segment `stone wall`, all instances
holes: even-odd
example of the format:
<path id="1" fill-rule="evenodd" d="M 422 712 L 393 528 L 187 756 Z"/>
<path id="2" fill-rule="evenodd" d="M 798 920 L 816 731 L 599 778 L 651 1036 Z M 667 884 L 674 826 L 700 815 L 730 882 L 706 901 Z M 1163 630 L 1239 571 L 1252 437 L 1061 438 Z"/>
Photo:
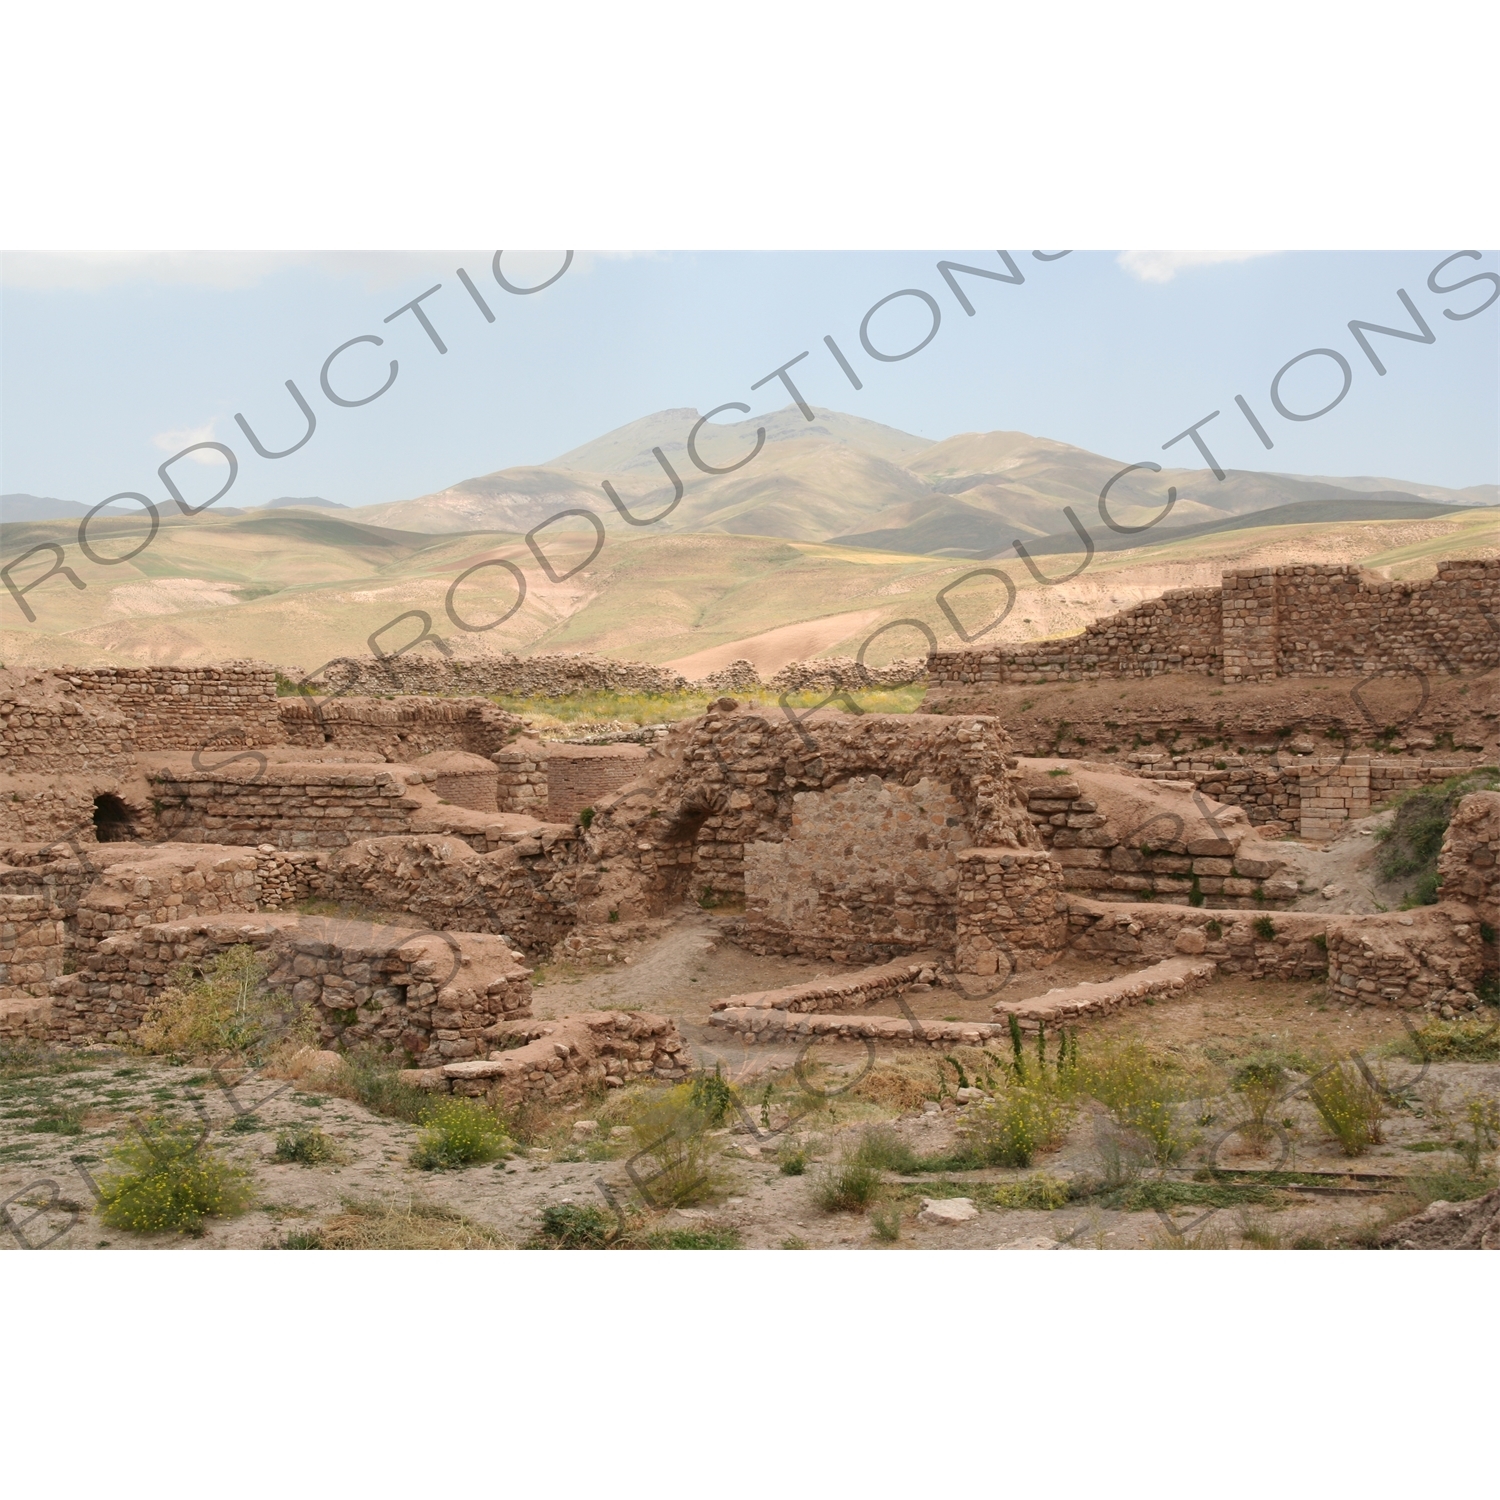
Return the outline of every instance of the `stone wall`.
<path id="1" fill-rule="evenodd" d="M 380 698 L 349 696 L 331 698 L 299 695 L 281 698 L 278 717 L 288 743 L 308 748 L 323 747 L 367 752 L 384 756 L 388 761 L 408 763 L 435 752 L 462 751 L 488 758 L 508 744 L 523 730 L 522 720 L 484 699 L 471 697 L 454 699 L 412 696 Z"/>
<path id="2" fill-rule="evenodd" d="M 1331 997 L 1344 1004 L 1364 1004 L 1453 1013 L 1479 1006 L 1476 990 L 1482 969 L 1481 938 L 1476 914 L 1465 904 L 1443 901 L 1436 906 L 1375 915 L 1341 916 L 1284 912 L 1252 918 L 1247 914 L 1223 917 L 1189 908 L 1105 904 L 1069 895 L 1067 905 L 1071 947 L 1081 952 L 1108 957 L 1129 968 L 1177 954 L 1213 958 L 1220 971 L 1253 979 L 1304 980 L 1326 977 Z"/>
<path id="3" fill-rule="evenodd" d="M 351 693 L 374 694 L 504 695 L 518 697 L 562 697 L 585 692 L 616 692 L 665 694 L 683 691 L 690 685 L 681 674 L 669 668 L 639 662 L 615 660 L 586 654 L 561 654 L 520 657 L 513 655 L 445 658 L 412 653 L 384 659 L 342 660 L 330 664 L 318 685 Z"/>
<path id="4" fill-rule="evenodd" d="M 643 774 L 648 753 L 642 746 L 633 744 L 576 745 L 553 742 L 546 745 L 545 769 L 547 792 L 546 819 L 555 822 L 572 822 L 583 808 L 596 806 L 612 792 Z"/>
<path id="5" fill-rule="evenodd" d="M 363 1045 L 399 1052 L 424 1068 L 485 1053 L 495 1042 L 497 1024 L 530 1013 L 530 971 L 502 938 L 480 934 L 426 933 L 369 923 L 281 915 L 226 914 L 212 920 L 195 917 L 117 929 L 91 949 L 80 951 L 77 972 L 52 983 L 50 1001 L 0 1016 L 0 1035 L 78 1045 L 127 1042 L 183 966 L 201 970 L 217 955 L 244 943 L 264 956 L 268 985 L 311 1009 L 321 1045 L 342 1050 Z"/>
<path id="6" fill-rule="evenodd" d="M 499 1028 L 510 1042 L 525 1040 L 522 1046 L 492 1052 L 487 1059 L 445 1064 L 429 1084 L 418 1075 L 406 1074 L 408 1080 L 458 1095 L 486 1098 L 495 1107 L 511 1108 L 526 1102 L 558 1102 L 604 1086 L 613 1089 L 646 1076 L 676 1082 L 691 1073 L 691 1054 L 673 1019 L 636 1012 L 583 1012 L 553 1021 L 514 1022 Z"/>
<path id="7" fill-rule="evenodd" d="M 125 716 L 136 751 L 257 745 L 274 746 L 284 743 L 276 691 L 275 671 L 269 664 L 242 660 L 201 667 L 80 668 L 54 674 L 70 683 L 81 700 L 94 700 Z"/>
<path id="8" fill-rule="evenodd" d="M 1452 815 L 1439 857 L 1439 874 L 1443 898 L 1461 900 L 1474 906 L 1481 920 L 1492 929 L 1500 926 L 1500 792 L 1475 792 L 1462 797 Z M 1497 966 L 1496 938 L 1491 934 L 1485 945 L 1485 963 L 1491 970 Z"/>
<path id="9" fill-rule="evenodd" d="M 958 855 L 958 877 L 955 968 L 958 973 L 986 976 L 1047 967 L 1054 962 L 1068 935 L 1062 890 L 1063 866 L 1046 851 L 971 848 Z"/>
<path id="10" fill-rule="evenodd" d="M 1197 671 L 1235 682 L 1337 674 L 1478 673 L 1500 664 L 1500 630 L 1490 623 L 1500 608 L 1500 559 L 1441 562 L 1434 579 L 1391 583 L 1365 575 L 1357 566 L 1304 564 L 1227 571 L 1220 589 L 1177 590 L 1089 625 L 1081 635 L 1055 641 L 935 653 L 929 658 L 929 682 L 938 687 L 1009 682 L 1043 682 L 1065 676 L 1120 678 L 1150 676 L 1163 671 Z"/>
<path id="11" fill-rule="evenodd" d="M 959 851 L 969 846 L 963 808 L 947 786 L 925 778 L 909 786 L 871 774 L 825 792 L 799 792 L 792 797 L 791 824 L 783 840 L 749 843 L 743 854 L 746 912 L 742 931 L 745 944 L 758 952 L 796 953 L 843 962 L 869 961 L 930 948 L 953 952 Z"/>
<path id="12" fill-rule="evenodd" d="M 539 741 L 525 737 L 518 739 L 505 749 L 494 753 L 490 758 L 497 769 L 497 807 L 501 812 L 525 814 L 545 819 L 549 804 L 547 746 Z"/>
<path id="13" fill-rule="evenodd" d="M 233 769 L 242 774 L 161 769 L 148 775 L 161 832 L 175 841 L 241 845 L 269 843 L 284 849 L 341 847 L 358 838 L 409 832 L 411 812 L 421 805 L 407 794 L 408 773 L 397 774 L 382 767 L 267 764 L 261 771 L 243 761 Z"/>
<path id="14" fill-rule="evenodd" d="M 705 717 L 677 726 L 664 745 L 656 785 L 623 792 L 599 809 L 575 858 L 608 873 L 608 896 L 624 918 L 661 915 L 691 894 L 714 902 L 744 897 L 746 848 L 758 843 L 780 843 L 790 831 L 797 793 L 829 791 L 859 777 L 874 775 L 890 786 L 914 787 L 924 780 L 947 790 L 959 806 L 965 842 L 994 847 L 1035 847 L 1036 836 L 1009 776 L 1006 737 L 994 720 L 988 718 L 825 713 L 794 723 L 781 714 L 762 717 L 716 706 Z"/>
<path id="15" fill-rule="evenodd" d="M 490 852 L 477 852 L 459 836 L 415 835 L 362 840 L 323 859 L 316 888 L 322 896 L 369 910 L 413 916 L 434 929 L 500 934 L 526 954 L 545 959 L 575 925 L 575 881 L 560 874 L 555 839 L 544 847 L 538 838 L 504 844 Z"/>

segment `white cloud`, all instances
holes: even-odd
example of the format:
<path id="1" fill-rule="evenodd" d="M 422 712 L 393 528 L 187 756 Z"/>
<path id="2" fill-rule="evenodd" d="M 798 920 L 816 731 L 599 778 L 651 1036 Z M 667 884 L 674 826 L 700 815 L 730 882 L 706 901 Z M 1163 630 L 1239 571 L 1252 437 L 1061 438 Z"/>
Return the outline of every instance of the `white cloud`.
<path id="1" fill-rule="evenodd" d="M 162 432 L 152 436 L 152 444 L 164 453 L 175 454 L 192 445 L 215 440 L 215 423 L 210 422 L 196 428 Z M 193 461 L 207 465 L 223 465 L 224 458 L 214 450 L 200 450 L 188 456 Z"/>
<path id="2" fill-rule="evenodd" d="M 1138 280 L 1149 283 L 1162 284 L 1172 281 L 1179 271 L 1201 266 L 1242 262 L 1278 253 L 1274 251 L 1254 250 L 1234 251 L 1123 251 L 1116 260 L 1119 265 Z"/>

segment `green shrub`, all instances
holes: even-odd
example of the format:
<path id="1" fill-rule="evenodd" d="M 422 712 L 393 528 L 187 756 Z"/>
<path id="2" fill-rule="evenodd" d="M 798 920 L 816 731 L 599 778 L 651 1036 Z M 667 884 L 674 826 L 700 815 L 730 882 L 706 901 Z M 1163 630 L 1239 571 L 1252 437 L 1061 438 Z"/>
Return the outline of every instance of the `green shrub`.
<path id="1" fill-rule="evenodd" d="M 297 1124 L 278 1132 L 272 1157 L 273 1161 L 280 1163 L 296 1163 L 310 1166 L 334 1160 L 338 1152 L 334 1143 L 317 1125 Z"/>
<path id="2" fill-rule="evenodd" d="M 1066 1182 L 1042 1173 L 1035 1173 L 1017 1182 L 998 1184 L 987 1197 L 995 1206 L 1014 1209 L 1052 1210 L 1065 1206 L 1070 1200 L 1070 1189 Z"/>
<path id="3" fill-rule="evenodd" d="M 344 1055 L 338 1073 L 327 1079 L 320 1079 L 319 1086 L 356 1101 L 373 1112 L 410 1123 L 422 1123 L 433 1103 L 433 1095 L 422 1089 L 413 1088 L 397 1076 L 403 1064 L 399 1058 L 366 1047 Z"/>
<path id="4" fill-rule="evenodd" d="M 734 1096 L 732 1086 L 722 1077 L 721 1066 L 716 1063 L 714 1074 L 695 1079 L 691 1085 L 690 1103 L 702 1116 L 706 1128 L 714 1128 L 721 1124 L 732 1105 Z"/>
<path id="5" fill-rule="evenodd" d="M 1195 1138 L 1179 1124 L 1175 1108 L 1184 1085 L 1179 1066 L 1169 1060 L 1153 1056 L 1138 1044 L 1133 1043 L 1101 1056 L 1084 1060 L 1076 1070 L 1079 1088 L 1105 1106 L 1116 1123 L 1142 1140 L 1159 1166 L 1167 1166 L 1181 1159 Z"/>
<path id="6" fill-rule="evenodd" d="M 1016 1167 L 1029 1167 L 1036 1155 L 1056 1144 L 1065 1132 L 1072 1112 L 1066 1100 L 1044 1081 L 1035 1083 L 1014 1083 L 1004 1088 L 996 1100 L 970 1110 L 966 1125 L 967 1144 L 980 1164 Z"/>
<path id="7" fill-rule="evenodd" d="M 922 1170 L 922 1159 L 888 1126 L 875 1126 L 864 1131 L 850 1161 L 882 1171 L 891 1171 L 902 1174 L 911 1174 Z"/>
<path id="8" fill-rule="evenodd" d="M 882 1184 L 880 1172 L 875 1168 L 853 1161 L 848 1161 L 824 1170 L 815 1186 L 815 1202 L 826 1212 L 862 1212 L 879 1196 Z"/>
<path id="9" fill-rule="evenodd" d="M 894 1206 L 886 1210 L 877 1209 L 871 1212 L 870 1219 L 874 1238 L 884 1243 L 896 1243 L 900 1237 L 902 1217 L 899 1207 Z"/>
<path id="10" fill-rule="evenodd" d="M 506 1154 L 511 1143 L 502 1123 L 490 1109 L 475 1100 L 462 1097 L 440 1097 L 426 1112 L 420 1137 L 412 1156 L 412 1164 L 423 1170 L 446 1170 L 494 1160 Z"/>
<path id="11" fill-rule="evenodd" d="M 808 1154 L 805 1149 L 798 1149 L 782 1154 L 780 1161 L 780 1170 L 783 1175 L 794 1176 L 800 1176 L 805 1173 L 809 1159 Z"/>
<path id="12" fill-rule="evenodd" d="M 605 1212 L 597 1205 L 564 1203 L 543 1207 L 539 1239 L 551 1248 L 568 1249 L 591 1249 L 602 1248 L 609 1243 L 614 1227 Z"/>
<path id="13" fill-rule="evenodd" d="M 656 1168 L 644 1167 L 637 1173 L 651 1202 L 659 1206 L 682 1206 L 711 1199 L 721 1192 L 728 1181 L 717 1142 L 708 1138 L 709 1118 L 694 1097 L 694 1084 L 679 1084 L 669 1089 L 646 1091 L 628 1103 L 628 1121 L 642 1147 L 634 1160 L 651 1157 Z"/>
<path id="14" fill-rule="evenodd" d="M 222 1160 L 205 1141 L 201 1145 L 199 1132 L 160 1118 L 148 1118 L 111 1152 L 111 1171 L 100 1185 L 102 1222 L 112 1227 L 143 1234 L 170 1231 L 200 1234 L 208 1217 L 230 1217 L 246 1210 L 253 1196 L 246 1173 Z"/>
<path id="15" fill-rule="evenodd" d="M 215 956 L 202 974 L 195 974 L 190 966 L 181 966 L 134 1036 L 135 1043 L 149 1053 L 193 1057 L 212 1057 L 230 1053 L 243 1056 L 260 1055 L 276 1042 L 305 1045 L 315 1036 L 315 1025 L 307 1008 L 279 992 L 265 990 L 266 966 L 251 947 L 241 943 Z"/>
<path id="16" fill-rule="evenodd" d="M 1380 1092 L 1356 1065 L 1340 1063 L 1327 1068 L 1315 1076 L 1308 1086 L 1308 1096 L 1329 1131 L 1347 1156 L 1358 1156 L 1383 1139 L 1382 1123 L 1386 1112 L 1386 1103 Z"/>
<path id="17" fill-rule="evenodd" d="M 741 1234 L 733 1226 L 722 1225 L 701 1228 L 655 1231 L 631 1243 L 638 1248 L 670 1250 L 733 1250 L 741 1247 Z"/>
<path id="18" fill-rule="evenodd" d="M 1393 1050 L 1414 1060 L 1491 1062 L 1500 1060 L 1500 1029 L 1493 1020 L 1456 1019 L 1452 1021 L 1433 1020 L 1412 1029 L 1411 1034 L 1398 1042 Z"/>
<path id="19" fill-rule="evenodd" d="M 1249 1060 L 1235 1072 L 1231 1087 L 1245 1100 L 1248 1118 L 1241 1130 L 1249 1144 L 1260 1151 L 1270 1143 L 1273 1132 L 1268 1120 L 1269 1111 L 1285 1087 L 1286 1071 L 1280 1062 L 1270 1058 Z"/>
<path id="20" fill-rule="evenodd" d="M 1492 1098 L 1475 1095 L 1465 1099 L 1465 1123 L 1469 1132 L 1467 1136 L 1461 1136 L 1458 1145 L 1471 1175 L 1478 1174 L 1482 1152 L 1487 1148 L 1493 1148 L 1500 1133 L 1500 1105 Z"/>

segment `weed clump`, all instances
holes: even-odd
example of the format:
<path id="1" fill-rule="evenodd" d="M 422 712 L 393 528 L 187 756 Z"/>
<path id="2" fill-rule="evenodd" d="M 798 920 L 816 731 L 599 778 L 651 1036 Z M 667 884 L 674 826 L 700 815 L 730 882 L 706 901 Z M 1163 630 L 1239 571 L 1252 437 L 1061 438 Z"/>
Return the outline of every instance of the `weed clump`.
<path id="1" fill-rule="evenodd" d="M 101 1184 L 101 1220 L 109 1226 L 137 1233 L 177 1232 L 199 1235 L 208 1217 L 229 1217 L 245 1211 L 253 1197 L 246 1173 L 221 1159 L 195 1130 L 155 1117 L 144 1120 L 111 1153 L 112 1172 Z"/>
<path id="2" fill-rule="evenodd" d="M 264 1054 L 276 1042 L 302 1046 L 312 1042 L 315 1026 L 306 1008 L 279 992 L 265 989 L 266 965 L 249 945 L 240 944 L 217 955 L 200 975 L 189 966 L 181 967 L 135 1034 L 134 1041 L 148 1053 L 185 1057 L 248 1056 Z"/>
<path id="3" fill-rule="evenodd" d="M 1175 1106 L 1184 1087 L 1177 1064 L 1154 1056 L 1138 1044 L 1133 1043 L 1097 1058 L 1086 1059 L 1075 1068 L 1078 1088 L 1101 1103 L 1120 1127 L 1142 1140 L 1159 1167 L 1169 1166 L 1182 1158 L 1193 1143 L 1193 1136 L 1179 1123 Z"/>
<path id="4" fill-rule="evenodd" d="M 542 1212 L 538 1240 L 542 1246 L 560 1249 L 603 1249 L 611 1240 L 615 1227 L 601 1208 L 593 1204 L 563 1203 L 545 1206 Z"/>
<path id="5" fill-rule="evenodd" d="M 968 1143 L 979 1164 L 1029 1168 L 1036 1156 L 1055 1145 L 1063 1136 L 1072 1113 L 1067 1101 L 1053 1089 L 1041 1084 L 1014 1084 L 1006 1087 L 995 1101 L 971 1110 L 967 1124 Z"/>
<path id="6" fill-rule="evenodd" d="M 429 1105 L 422 1122 L 424 1127 L 412 1156 L 413 1165 L 424 1170 L 447 1170 L 495 1160 L 506 1153 L 511 1143 L 502 1123 L 493 1112 L 475 1100 L 461 1097 L 443 1097 Z"/>
<path id="7" fill-rule="evenodd" d="M 1395 815 L 1389 824 L 1376 832 L 1380 843 L 1379 870 L 1385 881 L 1416 876 L 1413 887 L 1402 906 L 1435 904 L 1439 896 L 1437 860 L 1454 810 L 1462 797 L 1474 791 L 1500 789 L 1500 773 L 1493 767 L 1485 767 L 1453 777 L 1436 785 L 1416 790 L 1397 798 Z"/>
<path id="8" fill-rule="evenodd" d="M 1247 1142 L 1254 1150 L 1264 1150 L 1270 1143 L 1273 1132 L 1267 1116 L 1285 1087 L 1286 1071 L 1280 1062 L 1269 1057 L 1246 1062 L 1235 1073 L 1231 1086 L 1244 1100 L 1249 1117 L 1240 1129 Z"/>
<path id="9" fill-rule="evenodd" d="M 1458 1019 L 1451 1021 L 1433 1020 L 1415 1028 L 1395 1046 L 1397 1053 L 1415 1060 L 1492 1062 L 1500 1060 L 1500 1028 L 1492 1021 Z"/>
<path id="10" fill-rule="evenodd" d="M 651 1202 L 658 1206 L 682 1206 L 711 1199 L 721 1193 L 727 1181 L 716 1140 L 709 1137 L 717 1094 L 712 1081 L 700 1079 L 691 1084 L 680 1084 L 666 1090 L 646 1092 L 630 1103 L 627 1116 L 636 1140 L 642 1144 L 633 1161 L 648 1157 L 656 1163 L 654 1170 L 647 1166 L 638 1175 Z M 709 1084 L 707 1094 L 700 1086 Z"/>
<path id="11" fill-rule="evenodd" d="M 318 1165 L 335 1159 L 338 1153 L 335 1144 L 317 1125 L 299 1124 L 278 1132 L 271 1160 L 280 1163 L 295 1163 L 307 1166 Z"/>
<path id="12" fill-rule="evenodd" d="M 827 1212 L 862 1212 L 879 1197 L 882 1184 L 879 1169 L 851 1160 L 825 1170 L 820 1176 L 814 1191 L 815 1200 L 820 1208 Z"/>
<path id="13" fill-rule="evenodd" d="M 1307 1084 L 1307 1094 L 1325 1125 L 1348 1157 L 1362 1155 L 1370 1146 L 1382 1140 L 1386 1103 L 1378 1087 L 1355 1065 L 1341 1063 L 1328 1066 Z"/>

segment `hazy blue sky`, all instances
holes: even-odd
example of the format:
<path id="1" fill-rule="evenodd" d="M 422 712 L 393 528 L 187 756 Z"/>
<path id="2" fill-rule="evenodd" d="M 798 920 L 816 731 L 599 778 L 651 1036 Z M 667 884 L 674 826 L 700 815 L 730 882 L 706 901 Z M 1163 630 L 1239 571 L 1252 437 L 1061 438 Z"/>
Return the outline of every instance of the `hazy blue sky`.
<path id="1" fill-rule="evenodd" d="M 558 283 L 533 296 L 510 296 L 494 282 L 487 252 L 70 259 L 7 256 L 4 267 L 0 488 L 91 503 L 127 489 L 166 499 L 155 467 L 176 448 L 211 437 L 234 448 L 242 467 L 226 506 L 313 493 L 351 505 L 412 497 L 506 465 L 537 463 L 654 410 L 745 401 L 755 413 L 787 404 L 779 381 L 752 393 L 751 384 L 803 350 L 812 351 L 793 373 L 807 399 L 936 439 L 967 430 L 1014 429 L 1059 439 L 1127 461 L 1199 464 L 1188 441 L 1163 456 L 1161 444 L 1216 408 L 1222 415 L 1203 431 L 1223 464 L 1309 474 L 1381 475 L 1458 487 L 1497 480 L 1497 306 L 1457 322 L 1495 289 L 1485 281 L 1443 297 L 1427 289 L 1428 273 L 1453 250 L 1286 254 L 1201 263 L 1201 258 L 1078 252 L 1047 264 L 1016 250 L 1024 286 L 960 277 L 977 314 L 967 317 L 935 266 L 942 257 L 1003 270 L 995 251 L 579 255 Z M 1268 393 L 1272 376 L 1292 357 L 1319 346 L 1341 351 L 1353 370 L 1348 397 L 1321 419 L 1293 423 L 1276 414 Z M 873 361 L 860 346 L 860 319 L 883 296 L 908 287 L 927 291 L 941 308 L 941 328 L 922 352 L 895 364 Z M 1350 319 L 1411 328 L 1396 289 L 1405 288 L 1437 337 L 1432 346 L 1373 336 L 1388 373 L 1379 377 L 1347 328 Z M 395 357 L 401 371 L 388 393 L 357 410 L 334 407 L 319 390 L 319 368 L 335 346 L 364 333 L 385 337 L 384 348 L 357 345 L 341 358 L 334 379 L 349 395 L 374 389 Z M 1337 365 L 1319 356 L 1287 376 L 1282 398 L 1295 410 L 1314 411 L 1339 391 Z M 303 450 L 277 462 L 257 458 L 232 419 L 241 410 L 269 448 L 287 447 L 305 428 L 283 385 L 290 377 L 315 408 L 319 428 Z M 905 348 L 930 326 L 925 304 L 904 297 L 875 316 L 871 336 L 888 350 Z M 410 313 L 386 326 L 384 316 L 438 282 L 442 289 L 423 304 L 449 349 L 441 355 Z M 192 500 L 212 493 L 215 469 L 186 462 L 176 467 Z M 1500 265 L 1494 253 L 1450 265 L 1440 279 L 1450 284 Z M 823 346 L 824 334 L 835 337 L 865 384 L 855 392 Z M 1233 404 L 1243 393 L 1277 444 L 1267 453 Z M 514 262 L 515 278 L 542 279 L 561 263 L 561 254 Z M 497 318 L 487 324 L 454 273 L 466 267 Z"/>

